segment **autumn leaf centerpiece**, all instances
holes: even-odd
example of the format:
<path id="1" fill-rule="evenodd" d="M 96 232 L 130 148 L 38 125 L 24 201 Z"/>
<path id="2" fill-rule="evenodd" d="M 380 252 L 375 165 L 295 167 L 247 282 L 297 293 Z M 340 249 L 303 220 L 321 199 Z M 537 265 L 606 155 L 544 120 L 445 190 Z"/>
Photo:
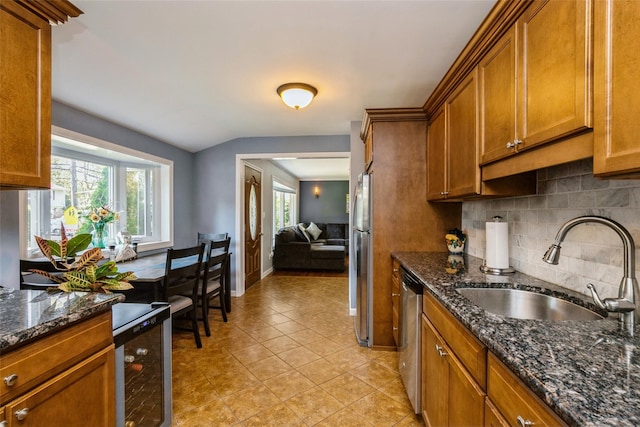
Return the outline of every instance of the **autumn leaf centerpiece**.
<path id="1" fill-rule="evenodd" d="M 134 288 L 128 281 L 137 278 L 132 272 L 119 272 L 115 262 L 110 261 L 97 265 L 102 258 L 102 252 L 100 248 L 92 248 L 85 251 L 92 239 L 91 234 L 79 233 L 68 240 L 64 227 L 61 227 L 61 241 L 59 242 L 35 236 L 36 241 L 42 253 L 55 267 L 58 272 L 51 273 L 36 269 L 30 270 L 49 279 L 58 284 L 52 289 L 67 292 L 79 291 L 111 293 L 111 291 L 120 291 Z M 78 257 L 75 256 L 82 251 L 84 252 Z"/>

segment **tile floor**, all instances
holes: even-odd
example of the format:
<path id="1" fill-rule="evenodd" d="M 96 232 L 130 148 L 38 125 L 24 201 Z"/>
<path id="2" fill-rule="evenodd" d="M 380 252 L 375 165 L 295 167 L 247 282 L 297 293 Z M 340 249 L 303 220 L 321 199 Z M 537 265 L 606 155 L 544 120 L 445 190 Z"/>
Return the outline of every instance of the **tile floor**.
<path id="1" fill-rule="evenodd" d="M 374 351 L 357 345 L 353 330 L 353 317 L 348 316 L 348 282 L 346 278 L 322 277 L 269 276 L 250 288 L 241 298 L 232 298 L 232 311 L 226 324 L 222 322 L 219 311 L 211 310 L 212 337 L 203 336 L 203 348 L 196 349 L 193 335 L 187 332 L 173 332 L 173 400 L 174 426 L 388 426 L 423 426 L 421 417 L 414 415 L 397 370 L 396 352 Z"/>

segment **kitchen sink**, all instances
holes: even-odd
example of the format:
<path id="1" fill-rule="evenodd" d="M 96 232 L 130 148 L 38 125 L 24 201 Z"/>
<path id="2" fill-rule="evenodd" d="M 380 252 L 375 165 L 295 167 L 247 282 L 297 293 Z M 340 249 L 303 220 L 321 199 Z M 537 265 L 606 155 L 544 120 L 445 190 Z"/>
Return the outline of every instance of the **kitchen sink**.
<path id="1" fill-rule="evenodd" d="M 511 318 L 524 319 L 552 320 L 556 321 L 569 320 L 599 320 L 605 317 L 587 308 L 563 299 L 535 292 L 506 288 L 457 288 L 456 291 L 478 306 L 491 313 Z"/>

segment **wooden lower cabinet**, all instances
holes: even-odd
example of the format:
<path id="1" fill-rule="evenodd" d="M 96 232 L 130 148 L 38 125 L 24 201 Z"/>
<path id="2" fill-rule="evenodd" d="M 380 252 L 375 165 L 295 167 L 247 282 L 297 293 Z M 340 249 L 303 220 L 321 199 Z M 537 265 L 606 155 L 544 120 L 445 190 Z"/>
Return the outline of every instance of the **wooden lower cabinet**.
<path id="1" fill-rule="evenodd" d="M 509 425 L 507 422 L 490 400 L 488 397 L 485 401 L 485 416 L 484 427 L 508 427 Z"/>
<path id="2" fill-rule="evenodd" d="M 426 426 L 482 426 L 484 421 L 485 393 L 475 381 L 427 318 L 423 314 L 422 323 L 422 356 L 423 360 L 422 373 L 422 413 Z"/>
<path id="3" fill-rule="evenodd" d="M 22 426 L 102 426 L 109 427 L 115 425 L 115 354 L 112 332 L 111 312 L 109 311 L 69 326 L 57 332 L 2 355 L 0 367 L 0 377 L 5 379 L 0 385 L 0 416 L 1 427 Z"/>
<path id="4" fill-rule="evenodd" d="M 7 419 L 7 426 L 78 426 L 82 425 L 91 426 L 111 426 L 115 424 L 114 387 L 114 349 L 112 345 L 71 368 L 42 385 L 6 405 Z"/>
<path id="5" fill-rule="evenodd" d="M 552 412 L 550 408 L 536 396 L 505 366 L 494 355 L 489 354 L 487 369 L 488 383 L 487 391 L 489 399 L 503 416 L 506 421 L 507 425 L 518 427 L 523 425 L 544 426 L 565 426 L 566 424 Z"/>

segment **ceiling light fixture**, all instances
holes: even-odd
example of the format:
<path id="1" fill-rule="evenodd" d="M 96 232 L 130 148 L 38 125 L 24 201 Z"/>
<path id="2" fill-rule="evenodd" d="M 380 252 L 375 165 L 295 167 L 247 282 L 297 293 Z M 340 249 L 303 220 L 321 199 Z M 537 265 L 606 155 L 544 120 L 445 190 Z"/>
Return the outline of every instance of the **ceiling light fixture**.
<path id="1" fill-rule="evenodd" d="M 281 85 L 276 89 L 284 104 L 291 108 L 298 110 L 309 105 L 313 99 L 317 94 L 317 89 L 310 85 L 303 83 L 289 83 Z"/>

